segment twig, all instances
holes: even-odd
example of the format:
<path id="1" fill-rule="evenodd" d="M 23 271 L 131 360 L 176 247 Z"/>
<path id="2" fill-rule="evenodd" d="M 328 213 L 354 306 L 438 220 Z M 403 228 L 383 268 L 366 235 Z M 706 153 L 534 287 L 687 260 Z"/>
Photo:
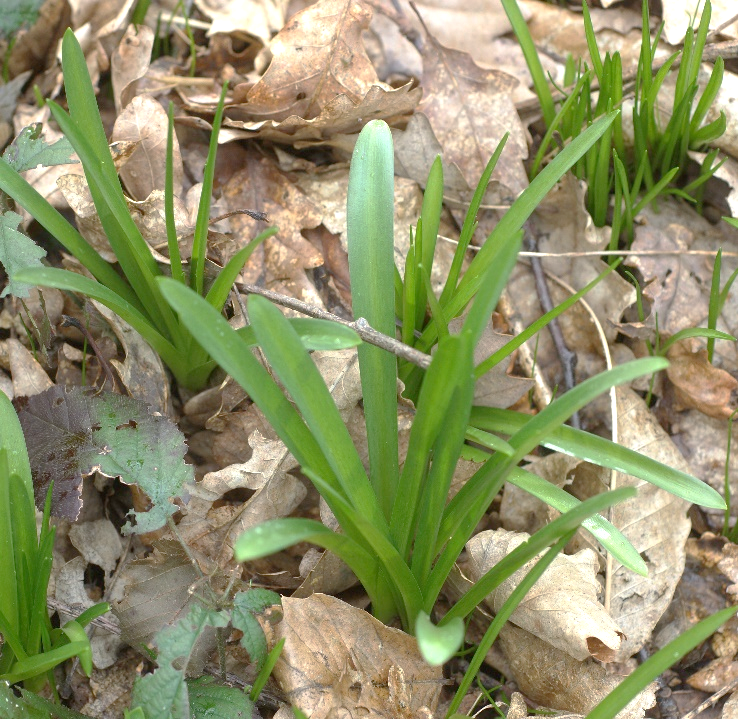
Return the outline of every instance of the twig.
<path id="1" fill-rule="evenodd" d="M 574 369 L 577 363 L 577 355 L 567 345 L 557 318 L 553 318 L 548 325 L 549 330 L 562 366 L 565 392 L 573 389 L 575 385 Z M 550 312 L 554 307 L 546 280 L 546 275 L 539 257 L 531 256 L 530 261 L 540 304 L 544 314 Z M 525 243 L 528 250 L 532 252 L 537 250 L 537 243 L 533 234 L 526 228 L 525 235 Z M 570 418 L 571 426 L 577 429 L 581 428 L 579 413 L 575 412 Z"/>
<path id="2" fill-rule="evenodd" d="M 238 289 L 251 294 L 258 294 L 281 306 L 291 309 L 314 318 L 328 320 L 353 329 L 363 341 L 381 348 L 424 369 L 430 367 L 431 356 L 405 344 L 372 328 L 364 318 L 360 318 L 353 322 L 348 321 L 332 313 L 288 296 L 277 293 L 254 285 L 242 283 L 236 283 Z"/>
<path id="3" fill-rule="evenodd" d="M 682 719 L 692 719 L 704 711 L 717 703 L 724 695 L 738 687 L 738 678 L 734 679 L 695 708 L 683 716 Z"/>

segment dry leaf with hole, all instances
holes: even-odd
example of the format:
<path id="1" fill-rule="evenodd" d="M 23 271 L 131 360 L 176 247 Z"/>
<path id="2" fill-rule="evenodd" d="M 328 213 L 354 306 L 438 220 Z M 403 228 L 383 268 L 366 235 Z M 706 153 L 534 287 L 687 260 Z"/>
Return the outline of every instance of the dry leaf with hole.
<path id="1" fill-rule="evenodd" d="M 371 9 L 360 0 L 321 0 L 294 15 L 269 45 L 273 60 L 263 77 L 247 92 L 248 111 L 252 119 L 284 120 L 292 114 L 307 119 L 316 117 L 326 105 L 338 95 L 344 94 L 355 103 L 365 96 L 371 86 L 380 84 L 373 66 L 364 48 L 360 33 L 368 28 L 372 13 Z"/>
<path id="2" fill-rule="evenodd" d="M 274 641 L 284 638 L 285 644 L 273 674 L 290 703 L 314 719 L 342 716 L 361 716 L 370 719 L 426 716 L 431 718 L 437 707 L 443 681 L 442 669 L 428 666 L 421 657 L 414 638 L 399 630 L 384 625 L 366 612 L 326 595 L 316 594 L 306 599 L 283 598 L 283 619 L 275 629 Z"/>
<path id="3" fill-rule="evenodd" d="M 498 641 L 507 659 L 518 687 L 529 698 L 543 706 L 586 715 L 606 696 L 619 685 L 623 678 L 608 673 L 607 669 L 592 659 L 580 662 L 529 633 L 508 622 L 502 628 Z M 631 703 L 617 715 L 617 719 L 643 719 L 645 710 L 655 705 L 654 682 L 633 699 Z"/>
<path id="4" fill-rule="evenodd" d="M 599 602 L 598 593 L 601 588 L 597 580 L 598 562 L 596 554 L 590 550 L 583 550 L 574 555 L 558 555 L 508 619 L 513 623 L 580 661 L 592 657 L 604 662 L 612 661 L 621 644 L 624 635 Z M 515 533 L 500 529 L 482 532 L 471 539 L 466 546 L 469 556 L 463 570 L 470 581 L 476 582 L 507 555 L 529 538 L 528 533 Z M 494 613 L 498 613 L 506 600 L 536 563 L 537 559 L 528 562 L 494 591 L 486 597 L 485 602 Z"/>
<path id="5" fill-rule="evenodd" d="M 474 63 L 470 55 L 445 47 L 429 36 L 423 50 L 423 73 L 422 86 L 425 94 L 420 109 L 427 115 L 436 137 L 443 148 L 444 161 L 456 163 L 470 187 L 476 187 L 485 167 L 505 133 L 511 133 L 492 177 L 503 182 L 516 197 L 529 183 L 522 163 L 528 153 L 526 135 L 512 100 L 511 94 L 519 80 L 496 70 L 484 70 Z"/>

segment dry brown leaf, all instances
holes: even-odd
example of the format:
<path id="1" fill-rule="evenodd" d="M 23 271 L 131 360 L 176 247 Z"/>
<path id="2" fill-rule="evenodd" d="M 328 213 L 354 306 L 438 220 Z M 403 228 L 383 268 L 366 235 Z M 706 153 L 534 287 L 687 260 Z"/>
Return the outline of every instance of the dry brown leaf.
<path id="1" fill-rule="evenodd" d="M 264 45 L 268 45 L 273 33 L 279 30 L 283 27 L 288 4 L 285 0 L 261 0 L 257 2 L 243 2 L 243 0 L 195 0 L 195 4 L 202 13 L 211 19 L 211 24 L 208 30 L 208 35 L 212 36 L 221 33 L 245 33 L 259 38 Z"/>
<path id="2" fill-rule="evenodd" d="M 136 200 L 144 200 L 155 190 L 164 190 L 168 120 L 166 112 L 158 101 L 147 95 L 140 95 L 133 98 L 116 119 L 112 137 L 112 141 L 131 141 L 139 144 L 119 173 L 131 197 Z M 174 196 L 179 197 L 182 192 L 183 169 L 178 140 L 174 134 L 174 166 L 173 178 Z"/>
<path id="3" fill-rule="evenodd" d="M 125 566 L 120 575 L 120 581 L 125 587 L 124 599 L 112 603 L 113 612 L 120 622 L 122 639 L 131 646 L 147 645 L 160 629 L 176 621 L 186 614 L 186 608 L 191 601 L 199 601 L 188 591 L 200 576 L 178 542 L 171 540 L 160 540 L 155 545 L 153 554 L 145 559 L 134 561 Z"/>
<path id="4" fill-rule="evenodd" d="M 232 140 L 257 138 L 292 145 L 299 149 L 308 146 L 322 144 L 338 144 L 336 137 L 344 133 L 351 133 L 351 138 L 345 149 L 349 155 L 358 132 L 368 119 L 383 119 L 391 125 L 396 119 L 409 115 L 419 103 L 422 91 L 409 83 L 396 89 L 374 85 L 362 96 L 356 99 L 342 93 L 329 101 L 314 119 L 305 119 L 297 115 L 291 115 L 280 122 L 269 120 L 251 121 L 248 117 L 248 104 L 230 106 L 219 137 L 221 142 Z M 189 105 L 188 109 L 203 111 Z"/>
<path id="5" fill-rule="evenodd" d="M 697 0 L 671 0 L 664 4 L 662 14 L 664 25 L 663 33 L 664 39 L 672 45 L 679 46 L 683 41 L 691 18 L 695 18 L 695 23 L 699 23 L 704 5 Z M 709 29 L 713 30 L 736 15 L 736 7 L 732 0 L 713 0 L 712 5 L 712 10 Z M 734 38 L 738 37 L 738 21 L 734 21 L 727 27 L 723 29 L 720 33 Z"/>
<path id="6" fill-rule="evenodd" d="M 9 359 L 10 371 L 13 383 L 13 390 L 14 396 L 32 396 L 52 387 L 53 383 L 47 374 L 28 349 L 23 346 L 18 339 L 10 338 L 5 341 Z"/>
<path id="7" fill-rule="evenodd" d="M 132 99 L 136 89 L 134 83 L 145 75 L 149 67 L 154 40 L 154 31 L 145 25 L 134 26 L 130 25 L 127 29 L 118 46 L 111 57 L 111 76 L 116 113 L 118 116 Z"/>
<path id="8" fill-rule="evenodd" d="M 133 397 L 142 400 L 164 415 L 171 416 L 172 411 L 169 381 L 162 361 L 140 334 L 111 310 L 96 301 L 92 300 L 93 304 L 108 323 L 123 347 L 125 358 L 123 363 L 114 358 L 110 361 L 124 385 Z"/>
<path id="9" fill-rule="evenodd" d="M 319 251 L 301 235 L 300 229 L 317 227 L 321 220 L 319 208 L 278 170 L 276 164 L 251 149 L 245 159 L 243 168 L 231 177 L 223 188 L 223 196 L 229 210 L 249 209 L 264 212 L 268 215 L 270 223 L 280 228 L 280 233 L 267 241 L 255 251 L 243 274 L 246 281 L 254 282 L 262 278 L 265 268 L 271 273 L 270 279 L 277 279 L 294 292 L 293 296 L 313 304 L 323 305 L 313 284 L 308 281 L 304 270 L 322 265 L 322 257 Z M 224 263 L 265 228 L 263 224 L 245 215 L 231 217 L 232 240 L 228 245 L 217 248 L 218 260 Z M 273 284 L 269 289 L 277 289 Z"/>
<path id="10" fill-rule="evenodd" d="M 668 377 L 673 385 L 677 402 L 685 408 L 696 409 L 709 416 L 721 419 L 729 419 L 735 408 L 735 393 L 738 388 L 738 380 L 724 370 L 714 366 L 708 361 L 706 350 L 691 352 L 680 342 L 672 346 L 667 354 L 670 364 L 666 371 Z"/>
<path id="11" fill-rule="evenodd" d="M 518 83 L 518 79 L 496 70 L 485 70 L 476 65 L 470 55 L 445 47 L 429 36 L 423 50 L 423 87 L 425 96 L 420 108 L 428 117 L 437 138 L 443 148 L 445 161 L 457 164 L 470 187 L 475 187 L 486 165 L 504 134 L 509 132 L 510 136 L 492 177 L 503 182 L 516 197 L 529 184 L 523 164 L 528 152 L 526 135 L 510 95 Z"/>
<path id="12" fill-rule="evenodd" d="M 428 666 L 420 656 L 415 639 L 401 631 L 384 625 L 367 613 L 327 595 L 316 594 L 306 599 L 283 598 L 283 621 L 275 628 L 275 641 L 284 638 L 285 644 L 274 671 L 274 676 L 290 702 L 314 719 L 342 716 L 361 716 L 367 719 L 408 719 L 421 716 L 432 717 L 438 703 L 443 681 L 442 669 Z"/>
<path id="13" fill-rule="evenodd" d="M 592 657 L 604 662 L 613 661 L 624 635 L 598 600 L 599 584 L 597 580 L 598 562 L 596 554 L 586 548 L 574 555 L 558 555 L 511 615 L 510 621 L 560 650 L 581 661 Z M 477 581 L 508 554 L 529 538 L 528 533 L 515 533 L 500 529 L 479 533 L 466 544 L 469 560 L 464 567 L 464 572 L 473 583 Z M 506 600 L 535 564 L 537 559 L 527 563 L 486 598 L 485 603 L 497 614 Z"/>
<path id="14" fill-rule="evenodd" d="M 411 117 L 404 131 L 394 130 L 393 134 L 395 158 L 395 174 L 413 180 L 422 186 L 426 183 L 430 169 L 437 155 L 443 155 L 443 149 L 435 135 L 427 116 L 421 112 L 416 112 Z M 442 157 L 444 176 L 444 196 L 450 193 L 459 198 L 465 197 L 471 190 L 457 165 Z"/>
<path id="15" fill-rule="evenodd" d="M 690 686 L 703 692 L 712 693 L 716 692 L 735 681 L 738 680 L 738 662 L 733 661 L 728 657 L 721 657 L 711 661 L 705 666 L 693 673 L 686 681 Z"/>
<path id="16" fill-rule="evenodd" d="M 512 670 L 520 690 L 529 698 L 544 706 L 585 715 L 608 694 L 618 686 L 622 678 L 611 674 L 594 660 L 578 661 L 511 623 L 503 625 L 498 639 Z M 655 704 L 655 683 L 644 690 L 624 709 L 617 715 L 617 719 L 642 719 L 646 710 Z"/>
<path id="17" fill-rule="evenodd" d="M 11 79 L 28 70 L 39 74 L 50 68 L 55 61 L 57 45 L 64 32 L 71 24 L 70 3 L 66 0 L 45 0 L 40 6 L 37 19 L 31 28 L 19 30 L 14 36 L 10 47 L 3 47 L 4 69 Z"/>
<path id="18" fill-rule="evenodd" d="M 284 120 L 292 114 L 307 119 L 317 117 L 323 108 L 338 95 L 344 94 L 355 103 L 365 96 L 371 86 L 380 84 L 375 71 L 365 51 L 361 37 L 362 31 L 368 28 L 372 13 L 370 8 L 359 0 L 320 0 L 291 18 L 269 45 L 273 60 L 261 80 L 248 91 L 247 109 L 252 119 Z"/>
<path id="19" fill-rule="evenodd" d="M 687 502 L 649 483 L 631 476 L 619 474 L 616 486 L 633 486 L 639 491 L 636 497 L 613 507 L 610 521 L 619 528 L 644 559 L 648 569 L 648 577 L 638 575 L 613 560 L 612 589 L 610 613 L 627 636 L 619 655 L 621 662 L 635 653 L 650 639 L 652 630 L 670 603 L 685 564 L 685 544 L 691 525 L 686 513 L 689 506 Z M 616 392 L 618 412 L 618 442 L 624 446 L 682 471 L 689 472 L 689 467 L 679 451 L 640 397 L 627 388 L 618 388 Z M 581 500 L 601 491 L 609 484 L 610 471 L 585 464 L 576 471 L 571 492 Z"/>
<path id="20" fill-rule="evenodd" d="M 644 295 L 652 302 L 651 313 L 658 316 L 659 330 L 671 336 L 685 327 L 707 327 L 708 308 L 714 258 L 708 255 L 686 255 L 684 250 L 694 250 L 716 252 L 721 247 L 727 248 L 734 245 L 738 231 L 725 223 L 713 225 L 684 204 L 668 197 L 659 201 L 659 213 L 655 212 L 648 206 L 641 215 L 643 221 L 635 227 L 635 239 L 631 247 L 633 251 L 661 251 L 665 254 L 645 256 L 631 255 L 626 262 L 640 270 L 643 280 Z M 736 336 L 738 329 L 738 293 L 730 291 L 717 322 L 716 328 Z M 736 343 L 717 341 L 715 345 L 715 363 L 729 371 L 738 370 L 738 349 Z M 736 257 L 723 256 L 721 272 L 721 288 L 738 265 Z"/>

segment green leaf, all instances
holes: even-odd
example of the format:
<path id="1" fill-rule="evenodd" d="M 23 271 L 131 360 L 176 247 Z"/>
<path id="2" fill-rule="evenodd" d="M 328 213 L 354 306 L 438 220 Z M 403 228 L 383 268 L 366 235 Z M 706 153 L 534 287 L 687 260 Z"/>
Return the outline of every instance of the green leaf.
<path id="1" fill-rule="evenodd" d="M 245 692 L 237 688 L 217 684 L 213 677 L 204 676 L 187 682 L 191 715 L 191 719 L 251 719 L 254 713 L 254 706 L 249 697 Z"/>
<path id="2" fill-rule="evenodd" d="M 395 336 L 394 287 L 394 162 L 392 135 L 385 121 L 373 120 L 365 125 L 357 140 L 351 160 L 347 204 L 347 236 L 354 319 L 364 318 L 375 329 L 389 336 Z M 358 350 L 366 422 L 371 483 L 384 516 L 389 520 L 394 502 L 398 469 L 397 390 L 397 366 L 395 357 L 381 348 L 363 343 Z"/>
<path id="3" fill-rule="evenodd" d="M 33 169 L 39 166 L 48 167 L 78 162 L 71 157 L 74 151 L 68 139 L 64 137 L 49 146 L 41 135 L 42 127 L 41 123 L 35 123 L 24 128 L 18 136 L 4 152 L 3 157 L 14 170 L 21 172 Z"/>
<path id="4" fill-rule="evenodd" d="M 463 641 L 465 634 L 465 627 L 464 622 L 459 616 L 442 626 L 434 625 L 426 612 L 420 612 L 416 620 L 415 632 L 421 654 L 424 660 L 432 666 L 440 666 L 444 664 L 457 652 Z"/>
<path id="5" fill-rule="evenodd" d="M 730 607 L 717 612 L 686 631 L 652 656 L 631 674 L 587 715 L 586 719 L 609 719 L 615 716 L 652 681 L 712 634 L 738 611 L 738 607 Z"/>
<path id="6" fill-rule="evenodd" d="M 351 348 L 361 344 L 361 338 L 352 328 L 327 320 L 299 317 L 287 319 L 299 336 L 304 348 L 310 351 L 332 351 Z M 248 325 L 237 330 L 238 335 L 250 346 L 256 346 L 258 342 L 252 326 Z"/>
<path id="7" fill-rule="evenodd" d="M 692 503 L 716 509 L 725 509 L 725 501 L 718 492 L 704 482 L 690 475 L 600 437 L 563 425 L 548 433 L 542 440 L 541 445 L 591 462 L 595 464 L 638 477 Z M 483 429 L 512 435 L 521 429 L 530 420 L 530 416 L 507 410 L 473 407 L 470 423 Z"/>
<path id="8" fill-rule="evenodd" d="M 9 278 L 7 285 L 0 296 L 4 297 L 8 294 L 12 294 L 18 297 L 27 297 L 32 285 L 18 281 L 14 277 L 16 271 L 26 267 L 42 267 L 41 258 L 46 257 L 46 252 L 42 249 L 32 240 L 17 229 L 23 217 L 13 212 L 6 212 L 0 216 L 0 261 L 3 265 Z"/>
<path id="9" fill-rule="evenodd" d="M 156 635 L 155 643 L 159 651 L 157 662 L 159 666 L 153 673 L 137 679 L 134 685 L 132 704 L 132 708 L 141 707 L 147 719 L 190 719 L 190 708 L 188 686 L 185 680 L 187 667 L 192 657 L 199 637 L 207 626 L 224 627 L 228 624 L 227 612 L 210 611 L 196 602 L 187 615 L 172 627 L 165 628 Z M 173 662 L 177 662 L 176 669 Z"/>
<path id="10" fill-rule="evenodd" d="M 3 0 L 0 3 L 0 37 L 8 39 L 12 39 L 21 28 L 33 26 L 37 19 L 40 8 L 44 0 Z"/>
<path id="11" fill-rule="evenodd" d="M 258 671 L 262 667 L 267 655 L 267 642 L 260 624 L 253 615 L 263 612 L 268 606 L 282 603 L 280 595 L 265 589 L 251 589 L 246 591 L 238 592 L 234 597 L 231 615 L 231 622 L 234 628 L 240 630 L 243 634 L 241 644 L 248 652 L 252 662 Z"/>

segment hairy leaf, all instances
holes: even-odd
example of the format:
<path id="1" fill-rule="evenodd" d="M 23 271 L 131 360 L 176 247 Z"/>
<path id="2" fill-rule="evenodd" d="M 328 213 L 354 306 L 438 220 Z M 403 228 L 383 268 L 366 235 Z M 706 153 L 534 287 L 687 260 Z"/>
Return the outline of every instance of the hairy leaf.
<path id="1" fill-rule="evenodd" d="M 228 624 L 227 613 L 208 610 L 200 604 L 195 604 L 187 615 L 174 626 L 164 629 L 158 634 L 155 642 L 159 651 L 158 660 L 159 668 L 152 673 L 136 680 L 133 691 L 132 708 L 141 707 L 147 719 L 190 719 L 190 707 L 188 687 L 185 677 L 187 666 L 195 648 L 198 638 L 206 626 L 223 627 Z"/>
<path id="2" fill-rule="evenodd" d="M 247 693 L 237 688 L 217 684 L 212 677 L 204 676 L 188 682 L 188 689 L 191 715 L 191 719 L 250 719 L 254 714 L 254 706 Z"/>

